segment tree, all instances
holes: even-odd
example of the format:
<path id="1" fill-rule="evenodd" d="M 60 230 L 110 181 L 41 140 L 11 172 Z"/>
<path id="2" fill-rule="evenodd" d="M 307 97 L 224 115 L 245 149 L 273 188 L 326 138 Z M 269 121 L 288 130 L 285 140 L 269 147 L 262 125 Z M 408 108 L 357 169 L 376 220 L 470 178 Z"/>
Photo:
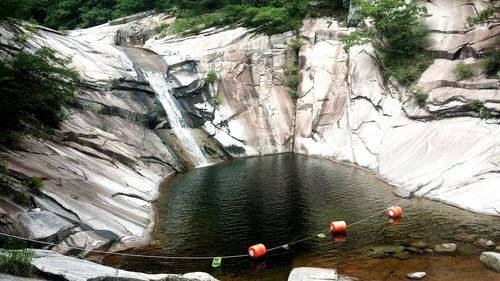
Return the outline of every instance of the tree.
<path id="1" fill-rule="evenodd" d="M 61 111 L 61 106 L 73 101 L 73 93 L 76 89 L 75 80 L 80 78 L 76 71 L 66 67 L 70 60 L 58 58 L 52 49 L 44 47 L 33 54 L 23 51 L 13 56 L 7 55 L 0 57 L 0 129 L 2 133 L 0 140 L 0 144 L 8 144 L 15 140 L 18 133 L 23 132 L 27 124 L 40 124 L 56 128 L 63 117 Z"/>

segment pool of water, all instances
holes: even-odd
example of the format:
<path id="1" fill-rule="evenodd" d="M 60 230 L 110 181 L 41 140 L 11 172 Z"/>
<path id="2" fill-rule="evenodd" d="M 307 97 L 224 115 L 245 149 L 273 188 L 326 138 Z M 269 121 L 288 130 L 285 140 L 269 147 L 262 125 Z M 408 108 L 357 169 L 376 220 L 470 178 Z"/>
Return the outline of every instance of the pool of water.
<path id="1" fill-rule="evenodd" d="M 472 236 L 500 242 L 500 218 L 475 214 L 437 202 L 421 199 L 410 199 L 401 203 L 404 213 L 401 220 L 392 223 L 381 211 L 403 199 L 393 195 L 393 188 L 371 174 L 357 168 L 334 163 L 327 160 L 291 154 L 281 154 L 272 156 L 235 160 L 221 164 L 193 170 L 176 176 L 166 181 L 162 186 L 162 194 L 157 203 L 157 213 L 158 219 L 151 245 L 132 252 L 150 255 L 185 256 L 219 256 L 245 254 L 249 246 L 263 242 L 268 248 L 278 246 L 326 231 L 331 221 L 342 220 L 351 223 L 373 217 L 350 227 L 345 238 L 337 237 L 314 238 L 268 254 L 265 258 L 257 261 L 246 258 L 223 260 L 220 268 L 212 268 L 210 260 L 181 261 L 177 260 L 154 260 L 135 258 L 109 258 L 105 262 L 125 269 L 155 273 L 183 273 L 193 271 L 205 271 L 222 280 L 286 280 L 292 267 L 309 266 L 336 268 L 342 273 L 366 280 L 404 280 L 404 274 L 414 271 L 427 271 L 427 280 L 500 280 L 500 275 L 484 267 L 479 261 L 481 250 L 471 242 L 457 241 L 457 236 Z M 389 245 L 406 245 L 421 239 L 432 247 L 437 243 L 454 242 L 458 244 L 458 250 L 454 254 L 412 253 L 410 258 L 403 260 L 392 257 L 383 259 L 368 257 L 369 247 Z"/>

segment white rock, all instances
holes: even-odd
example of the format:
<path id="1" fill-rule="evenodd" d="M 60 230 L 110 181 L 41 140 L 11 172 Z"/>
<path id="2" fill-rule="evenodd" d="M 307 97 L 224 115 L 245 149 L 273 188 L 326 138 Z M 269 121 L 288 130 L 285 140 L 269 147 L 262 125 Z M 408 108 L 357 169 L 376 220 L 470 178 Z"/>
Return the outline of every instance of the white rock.
<path id="1" fill-rule="evenodd" d="M 288 281 L 322 281 L 320 280 L 329 281 L 334 281 L 338 280 L 339 276 L 336 269 L 317 268 L 311 267 L 301 267 L 297 268 L 294 268 L 291 272 L 288 278 Z"/>
<path id="2" fill-rule="evenodd" d="M 406 276 L 406 277 L 411 279 L 418 280 L 422 279 L 426 276 L 426 272 L 414 272 L 412 273 L 408 273 Z"/>

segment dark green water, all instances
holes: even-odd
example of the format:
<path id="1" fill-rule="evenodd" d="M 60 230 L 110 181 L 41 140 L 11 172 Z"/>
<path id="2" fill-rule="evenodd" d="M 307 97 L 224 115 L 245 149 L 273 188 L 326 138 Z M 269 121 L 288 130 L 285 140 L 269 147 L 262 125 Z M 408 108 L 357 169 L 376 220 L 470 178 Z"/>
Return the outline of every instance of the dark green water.
<path id="1" fill-rule="evenodd" d="M 193 170 L 176 176 L 163 185 L 162 195 L 157 204 L 158 220 L 151 246 L 133 252 L 151 255 L 184 256 L 219 256 L 245 254 L 249 246 L 263 242 L 268 248 L 277 246 L 328 230 L 330 221 L 341 220 L 353 223 L 383 210 L 402 199 L 392 194 L 393 188 L 368 173 L 356 168 L 333 163 L 331 161 L 291 154 L 230 161 L 222 164 Z M 349 228 L 345 243 L 338 244 L 330 237 L 313 239 L 270 254 L 264 259 L 255 262 L 249 259 L 223 260 L 222 267 L 217 269 L 211 268 L 211 261 L 163 261 L 132 258 L 108 260 L 110 264 L 118 265 L 125 269 L 157 273 L 181 273 L 193 271 L 205 271 L 223 280 L 285 280 L 290 270 L 296 266 L 319 266 L 335 268 L 360 278 L 379 277 L 370 267 L 379 268 L 381 276 L 387 270 L 410 271 L 413 267 L 439 276 L 440 270 L 433 268 L 441 262 L 454 263 L 460 275 L 460 267 L 474 261 L 472 269 L 467 266 L 465 279 L 454 277 L 449 280 L 467 280 L 476 276 L 486 276 L 490 273 L 478 263 L 480 251 L 469 243 L 459 242 L 459 251 L 452 256 L 439 257 L 433 254 L 415 255 L 408 260 L 400 261 L 393 258 L 382 260 L 365 257 L 369 247 L 407 243 L 419 236 L 431 245 L 453 241 L 452 237 L 458 233 L 473 234 L 500 242 L 500 218 L 478 215 L 439 203 L 423 199 L 412 199 L 402 203 L 404 214 L 402 220 L 397 224 L 390 223 L 384 213 Z"/>

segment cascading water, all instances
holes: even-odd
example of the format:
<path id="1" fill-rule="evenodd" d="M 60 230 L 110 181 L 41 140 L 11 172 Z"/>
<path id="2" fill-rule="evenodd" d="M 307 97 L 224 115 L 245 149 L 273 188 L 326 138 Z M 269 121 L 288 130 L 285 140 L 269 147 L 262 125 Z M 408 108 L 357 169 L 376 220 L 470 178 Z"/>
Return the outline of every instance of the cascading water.
<path id="1" fill-rule="evenodd" d="M 177 103 L 173 97 L 164 75 L 160 73 L 144 72 L 145 77 L 148 81 L 153 89 L 156 93 L 158 98 L 167 114 L 169 120 L 173 131 L 179 140 L 191 157 L 196 167 L 205 166 L 209 164 L 201 149 L 194 138 L 194 137 L 183 117 Z"/>

